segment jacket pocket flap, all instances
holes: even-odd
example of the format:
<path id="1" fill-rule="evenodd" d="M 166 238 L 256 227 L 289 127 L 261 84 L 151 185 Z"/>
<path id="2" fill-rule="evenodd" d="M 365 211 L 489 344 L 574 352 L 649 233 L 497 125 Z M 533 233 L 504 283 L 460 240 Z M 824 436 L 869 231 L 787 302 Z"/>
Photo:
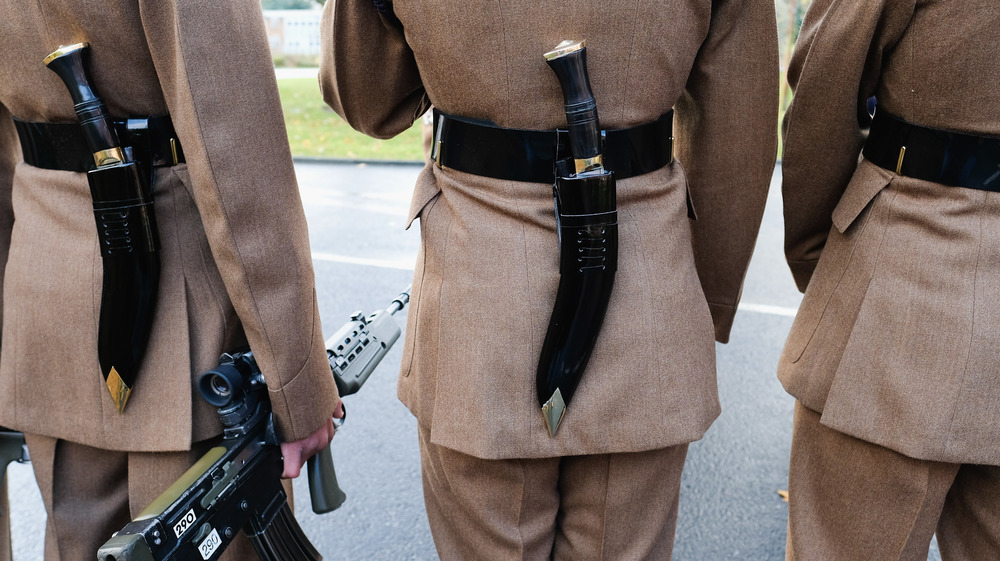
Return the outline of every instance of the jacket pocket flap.
<path id="1" fill-rule="evenodd" d="M 891 182 L 892 176 L 889 172 L 867 161 L 862 160 L 855 173 L 840 199 L 832 214 L 832 221 L 839 232 L 844 233 L 880 191 Z"/>

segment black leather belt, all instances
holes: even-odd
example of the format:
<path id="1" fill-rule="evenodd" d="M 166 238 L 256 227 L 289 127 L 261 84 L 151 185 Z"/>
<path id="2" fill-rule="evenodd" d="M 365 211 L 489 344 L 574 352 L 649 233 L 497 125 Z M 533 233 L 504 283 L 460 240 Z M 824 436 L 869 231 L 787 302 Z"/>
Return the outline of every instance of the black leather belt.
<path id="1" fill-rule="evenodd" d="M 550 130 L 544 131 L 500 128 L 491 123 L 443 114 L 435 109 L 432 158 L 441 166 L 481 176 L 507 180 L 552 184 L 555 179 L 557 162 L 569 157 L 567 132 L 563 130 Z M 658 170 L 673 161 L 672 110 L 652 122 L 630 128 L 603 131 L 604 139 L 603 165 L 614 173 L 617 180 Z"/>
<path id="2" fill-rule="evenodd" d="M 868 139 L 863 150 L 864 157 L 876 165 L 901 175 L 947 185 L 1000 192 L 1000 138 L 974 135 L 940 130 L 911 124 L 880 109 L 876 109 Z"/>
<path id="3" fill-rule="evenodd" d="M 81 128 L 78 123 L 25 122 L 14 118 L 25 162 L 30 165 L 46 169 L 81 172 L 95 169 L 94 157 L 86 142 Z M 135 118 L 114 121 L 115 128 L 122 145 L 133 150 L 133 156 L 144 168 L 170 166 L 184 162 L 184 155 L 168 115 L 159 117 Z"/>

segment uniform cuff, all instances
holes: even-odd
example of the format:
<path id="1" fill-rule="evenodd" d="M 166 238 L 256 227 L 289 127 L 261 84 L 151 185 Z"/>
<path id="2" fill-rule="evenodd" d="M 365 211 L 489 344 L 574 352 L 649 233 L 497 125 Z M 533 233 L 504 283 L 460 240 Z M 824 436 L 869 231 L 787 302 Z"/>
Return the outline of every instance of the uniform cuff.
<path id="1" fill-rule="evenodd" d="M 721 343 L 727 343 L 729 339 L 729 335 L 732 327 L 736 311 L 736 306 L 709 302 L 709 306 L 712 317 L 715 330 L 715 340 Z"/>
<path id="2" fill-rule="evenodd" d="M 278 436 L 282 442 L 293 442 L 309 436 L 327 422 L 332 416 L 339 399 L 325 348 L 321 348 L 317 353 L 315 349 L 310 352 L 309 360 L 295 377 L 280 389 L 268 390 Z"/>
<path id="3" fill-rule="evenodd" d="M 811 260 L 809 261 L 789 261 L 788 264 L 793 276 L 794 280 L 799 291 L 804 293 L 819 260 Z"/>

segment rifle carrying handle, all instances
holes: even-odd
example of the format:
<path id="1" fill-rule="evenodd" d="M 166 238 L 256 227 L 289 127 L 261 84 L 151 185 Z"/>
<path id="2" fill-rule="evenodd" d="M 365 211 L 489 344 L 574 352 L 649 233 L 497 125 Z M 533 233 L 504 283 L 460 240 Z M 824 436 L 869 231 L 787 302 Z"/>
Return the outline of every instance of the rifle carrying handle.
<path id="1" fill-rule="evenodd" d="M 346 499 L 346 495 L 341 489 L 338 484 L 329 444 L 328 446 L 307 460 L 307 473 L 313 513 L 324 514 L 335 510 L 341 506 Z"/>

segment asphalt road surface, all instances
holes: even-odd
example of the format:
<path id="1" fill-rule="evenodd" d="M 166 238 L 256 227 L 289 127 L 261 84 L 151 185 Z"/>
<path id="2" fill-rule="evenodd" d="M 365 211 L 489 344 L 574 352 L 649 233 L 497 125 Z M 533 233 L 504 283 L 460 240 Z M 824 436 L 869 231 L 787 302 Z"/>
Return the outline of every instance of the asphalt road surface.
<path id="1" fill-rule="evenodd" d="M 702 440 L 691 445 L 683 478 L 674 560 L 679 561 L 710 561 L 725 560 L 776 561 L 784 559 L 787 507 L 777 491 L 786 489 L 793 403 L 774 376 L 777 360 L 800 299 L 782 256 L 779 167 L 775 174 L 758 244 L 746 280 L 742 301 L 729 345 L 718 345 L 718 377 L 723 413 Z M 394 395 L 402 346 L 401 338 L 358 394 L 345 398 L 350 418 L 333 442 L 339 482 L 349 498 L 341 509 L 319 517 L 311 512 L 305 478 L 296 481 L 296 513 L 303 528 L 326 560 L 434 560 L 436 556 L 423 507 L 415 420 Z M 410 192 L 420 168 L 412 165 L 377 165 L 298 162 L 296 166 L 310 227 L 320 311 L 327 337 L 357 310 L 369 313 L 384 307 L 410 283 L 419 240 L 418 226 L 404 230 Z M 41 561 L 45 513 L 29 465 L 10 466 L 14 561 Z M 405 311 L 394 316 L 405 327 Z M 929 560 L 940 561 L 935 547 Z"/>

